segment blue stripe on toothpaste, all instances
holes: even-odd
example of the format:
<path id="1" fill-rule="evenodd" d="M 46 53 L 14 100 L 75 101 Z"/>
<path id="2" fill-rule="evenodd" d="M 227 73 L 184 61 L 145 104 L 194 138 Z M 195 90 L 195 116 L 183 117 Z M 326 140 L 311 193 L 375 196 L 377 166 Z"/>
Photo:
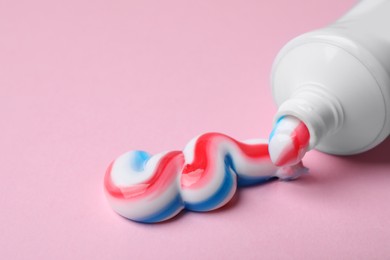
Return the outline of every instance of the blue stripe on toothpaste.
<path id="1" fill-rule="evenodd" d="M 143 171 L 146 163 L 149 159 L 151 156 L 150 154 L 144 151 L 132 151 L 132 155 L 130 161 L 130 166 L 132 170 L 140 172 L 141 171 Z"/>
<path id="2" fill-rule="evenodd" d="M 228 197 L 235 183 L 236 174 L 232 171 L 231 164 L 231 160 L 230 156 L 226 156 L 225 158 L 224 179 L 218 190 L 209 198 L 204 201 L 197 203 L 185 203 L 185 207 L 189 210 L 194 211 L 209 211 L 219 207 L 222 202 Z"/>
<path id="3" fill-rule="evenodd" d="M 281 121 L 281 120 L 285 118 L 285 116 L 281 116 L 276 122 L 271 132 L 269 139 L 270 140 L 272 139 L 276 131 L 277 127 Z"/>
<path id="4" fill-rule="evenodd" d="M 174 216 L 180 212 L 180 210 L 184 208 L 184 204 L 179 194 L 177 194 L 173 201 L 172 201 L 164 207 L 162 208 L 157 212 L 148 216 L 142 218 L 136 219 L 131 219 L 140 222 L 147 223 L 151 223 L 160 222 Z"/>

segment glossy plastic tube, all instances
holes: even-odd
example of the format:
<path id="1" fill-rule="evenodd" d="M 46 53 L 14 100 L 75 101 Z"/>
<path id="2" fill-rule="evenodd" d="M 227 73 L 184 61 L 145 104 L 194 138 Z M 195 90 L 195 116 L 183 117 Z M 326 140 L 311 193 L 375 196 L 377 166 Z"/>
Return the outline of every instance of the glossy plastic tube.
<path id="1" fill-rule="evenodd" d="M 325 28 L 304 34 L 292 40 L 280 51 L 273 65 L 272 78 L 272 89 L 274 98 L 279 108 L 274 120 L 276 121 L 285 116 L 293 116 L 304 122 L 310 133 L 309 149 L 315 148 L 324 152 L 341 155 L 346 155 L 360 153 L 370 149 L 382 142 L 390 134 L 390 0 L 363 0 L 336 22 Z"/>

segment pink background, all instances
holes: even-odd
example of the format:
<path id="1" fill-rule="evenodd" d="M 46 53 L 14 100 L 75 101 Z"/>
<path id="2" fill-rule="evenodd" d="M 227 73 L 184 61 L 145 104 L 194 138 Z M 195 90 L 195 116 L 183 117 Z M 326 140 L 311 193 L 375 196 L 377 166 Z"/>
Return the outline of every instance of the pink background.
<path id="1" fill-rule="evenodd" d="M 277 181 L 258 187 L 243 189 L 228 207 L 212 213 L 186 213 L 164 224 L 150 225 L 137 224 L 120 217 L 111 210 L 105 199 L 102 186 L 105 169 L 112 159 L 130 149 L 143 149 L 153 153 L 173 149 L 180 149 L 194 136 L 205 131 L 219 131 L 240 139 L 268 136 L 276 108 L 270 95 L 269 76 L 272 62 L 278 50 L 292 37 L 332 22 L 352 6 L 355 0 L 244 1 L 222 0 L 203 1 L 157 0 L 135 1 L 89 1 L 83 0 L 45 1 L 0 0 L 0 175 L 0 259 L 233 259 L 390 259 L 390 139 L 369 153 L 352 157 L 335 157 L 314 151 L 308 154 L 304 161 L 312 173 L 296 182 L 286 183 Z"/>

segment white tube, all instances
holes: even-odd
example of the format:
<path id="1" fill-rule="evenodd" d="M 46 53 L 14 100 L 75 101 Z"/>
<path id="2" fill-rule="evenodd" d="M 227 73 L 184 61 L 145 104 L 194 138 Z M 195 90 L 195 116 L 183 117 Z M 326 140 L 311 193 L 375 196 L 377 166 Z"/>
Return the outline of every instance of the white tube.
<path id="1" fill-rule="evenodd" d="M 339 20 L 325 28 L 301 35 L 288 43 L 279 53 L 274 63 L 272 73 L 272 89 L 274 98 L 279 108 L 274 120 L 286 115 L 293 115 L 303 121 L 308 127 L 310 134 L 310 149 L 315 148 L 324 152 L 341 155 L 356 154 L 370 149 L 382 142 L 390 133 L 390 0 L 363 0 Z"/>

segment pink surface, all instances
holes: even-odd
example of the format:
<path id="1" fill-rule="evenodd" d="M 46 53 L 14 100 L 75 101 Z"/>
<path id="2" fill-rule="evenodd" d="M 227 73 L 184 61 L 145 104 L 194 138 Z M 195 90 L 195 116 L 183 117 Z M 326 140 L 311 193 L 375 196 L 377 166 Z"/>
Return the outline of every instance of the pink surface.
<path id="1" fill-rule="evenodd" d="M 1 126 L 0 145 L 1 169 L 0 259 L 237 259 L 390 259 L 390 161 L 390 139 L 370 153 L 344 159 L 311 151 L 304 160 L 312 174 L 292 183 L 275 182 L 259 187 L 243 189 L 230 206 L 213 213 L 188 213 L 164 224 L 142 225 L 121 218 L 110 209 L 103 194 L 103 178 L 106 167 L 113 158 L 130 149 L 142 149 L 153 152 L 182 148 L 193 136 L 206 131 L 220 131 L 239 139 L 268 136 L 276 108 L 272 102 L 269 85 L 270 67 L 277 52 L 292 36 L 328 24 L 352 6 L 354 0 L 340 1 L 285 0 L 263 1 L 30 1 L 0 1 L 0 110 Z"/>

